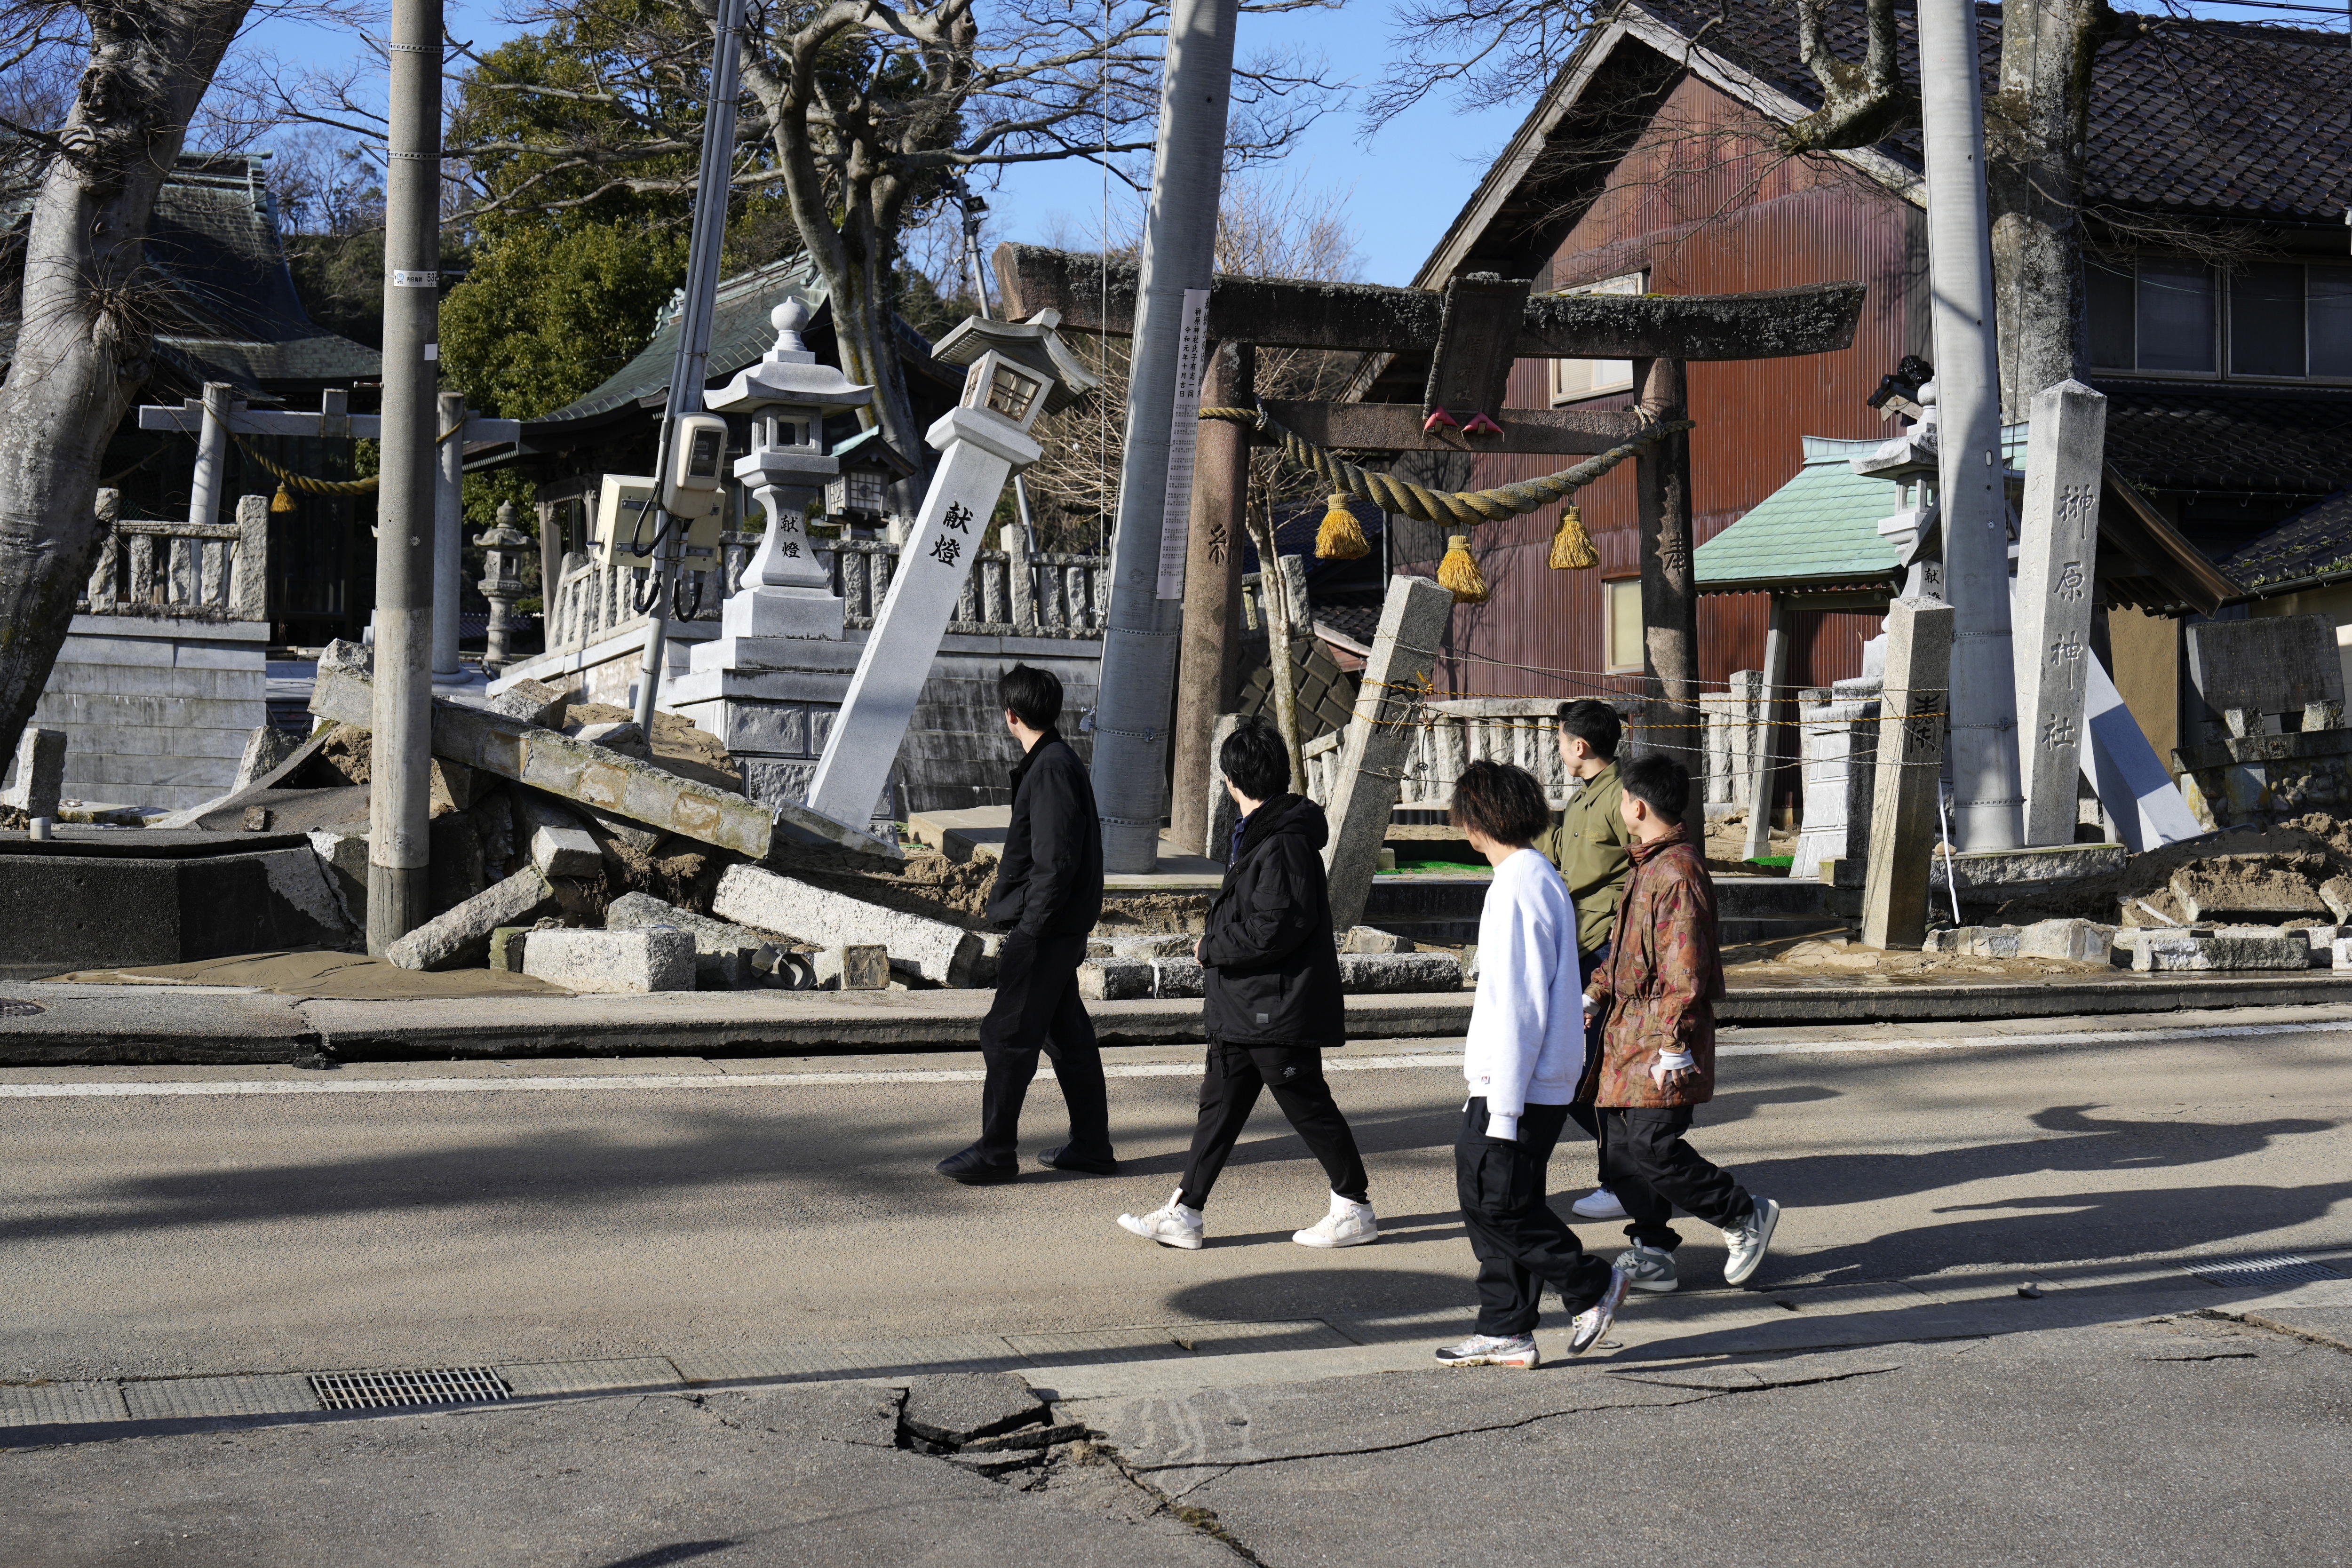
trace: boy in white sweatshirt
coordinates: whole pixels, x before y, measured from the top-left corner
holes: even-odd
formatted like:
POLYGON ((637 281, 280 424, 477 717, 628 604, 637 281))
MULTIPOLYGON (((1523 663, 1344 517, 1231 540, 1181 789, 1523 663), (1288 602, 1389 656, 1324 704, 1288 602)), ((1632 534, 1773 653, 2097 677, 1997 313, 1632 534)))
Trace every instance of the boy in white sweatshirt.
POLYGON ((1547 1202, 1548 1164, 1575 1096, 1585 1045, 1575 909, 1559 873, 1530 844, 1550 824, 1548 805, 1535 778, 1516 767, 1483 761, 1470 764, 1455 785, 1451 818, 1496 869, 1480 921, 1477 983, 1464 1064, 1469 1094, 1455 1150, 1458 1195, 1472 1247, 1479 1261, 1480 1312, 1475 1334, 1436 1352, 1444 1364, 1535 1367, 1540 1361, 1534 1337, 1542 1287, 1550 1283, 1573 1314, 1569 1353, 1580 1354, 1605 1333, 1624 1294, 1628 1277, 1589 1254, 1547 1202))

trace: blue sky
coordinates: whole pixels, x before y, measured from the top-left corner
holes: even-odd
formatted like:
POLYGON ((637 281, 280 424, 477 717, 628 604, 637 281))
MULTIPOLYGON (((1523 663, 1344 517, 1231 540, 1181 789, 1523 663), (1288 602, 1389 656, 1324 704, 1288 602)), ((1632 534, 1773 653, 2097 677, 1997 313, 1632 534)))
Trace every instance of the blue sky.
MULTIPOLYGON (((1392 26, 1387 0, 1355 0, 1345 8, 1242 17, 1238 47, 1243 57, 1286 47, 1321 56, 1329 75, 1352 84, 1279 164, 1278 176, 1339 202, 1352 223, 1364 281, 1407 284, 1523 113, 1525 107, 1466 114, 1440 96, 1365 140, 1358 104, 1387 64, 1392 26)), ((990 237, 1044 241, 1054 230, 1091 236, 1097 230, 1103 180, 1092 164, 1027 165, 1009 171, 991 199, 990 237)), ((250 42, 290 64, 332 65, 363 54, 348 30, 268 20, 255 29, 250 42)), ((518 30, 498 20, 499 5, 473 0, 445 0, 446 23, 453 35, 488 48, 518 30)))

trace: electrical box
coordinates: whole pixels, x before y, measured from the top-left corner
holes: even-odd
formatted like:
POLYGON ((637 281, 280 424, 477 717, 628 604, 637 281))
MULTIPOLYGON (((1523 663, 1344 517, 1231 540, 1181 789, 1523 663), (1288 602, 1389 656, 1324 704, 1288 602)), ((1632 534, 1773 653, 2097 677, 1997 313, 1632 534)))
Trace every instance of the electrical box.
POLYGON ((728 428, 723 417, 705 413, 684 415, 678 418, 668 449, 668 471, 664 478, 661 504, 675 517, 695 520, 724 509, 723 493, 727 465, 728 428))
MULTIPOLYGON (((651 476, 605 474, 602 479, 590 550, 594 559, 604 565, 646 568, 654 564, 651 553, 662 520, 654 500, 655 482, 651 476)), ((729 497, 724 488, 696 502, 704 512, 679 520, 687 525, 679 568, 684 572, 710 571, 719 564, 720 534, 726 524, 729 497)))

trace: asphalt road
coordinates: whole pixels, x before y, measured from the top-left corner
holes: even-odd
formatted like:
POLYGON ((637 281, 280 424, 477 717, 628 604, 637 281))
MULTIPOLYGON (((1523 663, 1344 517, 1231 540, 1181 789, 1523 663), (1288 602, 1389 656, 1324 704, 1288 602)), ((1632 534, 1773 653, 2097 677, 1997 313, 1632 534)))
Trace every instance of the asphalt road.
MULTIPOLYGON (((1010 1188, 961 1189, 929 1169, 973 1133, 978 1085, 898 1079, 780 1087, 168 1098, 0 1099, 0 1377, 68 1378, 671 1353, 812 1339, 1019 1331, 1455 1307, 1469 1300, 1470 1258, 1454 1211, 1450 1142, 1463 1090, 1457 1074, 1423 1068, 1333 1075, 1366 1152, 1387 1234, 1380 1246, 1326 1255, 1287 1242, 1325 1204, 1319 1172, 1269 1104, 1262 1106, 1209 1211, 1213 1246, 1195 1255, 1157 1249, 1116 1229, 1113 1215, 1162 1202, 1176 1181, 1192 1114, 1188 1075, 1114 1079, 1110 1104, 1127 1173, 1112 1180, 1040 1173, 1010 1188)), ((2214 1247, 2291 1250, 2352 1240, 2352 1031, 2104 1046, 1746 1057, 1731 1059, 1695 1141, 1790 1212, 1760 1284, 1846 1282, 2028 1265, 2090 1279, 2134 1257, 2214 1247)), ((731 1069, 970 1068, 961 1058, 727 1065, 731 1069)), ((1029 1150, 1060 1140, 1059 1099, 1047 1080, 1032 1099, 1029 1150)), ((1685 1274, 1712 1282, 1721 1255, 1711 1231, 1690 1225, 1685 1274)), ((1554 1163, 1555 1189, 1573 1194, 1591 1179, 1590 1146, 1570 1145, 1554 1163)), ((1614 1247, 1617 1226, 1584 1225, 1587 1245, 1614 1247)), ((1181 1049, 1121 1059, 1181 1061, 1181 1049)))

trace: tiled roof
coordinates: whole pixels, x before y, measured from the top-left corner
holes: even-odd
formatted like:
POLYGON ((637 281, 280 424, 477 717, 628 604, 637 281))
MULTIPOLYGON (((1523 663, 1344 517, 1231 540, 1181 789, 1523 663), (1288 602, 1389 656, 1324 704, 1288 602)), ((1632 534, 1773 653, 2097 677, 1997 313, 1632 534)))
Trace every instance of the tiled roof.
MULTIPOLYGON (((194 384, 220 379, 251 394, 268 382, 374 380, 382 373, 378 352, 323 330, 307 316, 283 258, 273 199, 261 181, 259 163, 242 155, 185 154, 159 191, 145 249, 147 263, 166 286, 160 293, 159 357, 194 384)), ((0 190, 0 237, 28 219, 33 192, 0 190)), ((0 365, 13 355, 16 322, 0 321, 0 365)))
POLYGON ((2251 390, 2109 380, 2099 387, 2109 398, 2106 426, 2107 459, 2142 489, 2230 490, 2289 494, 2325 494, 2352 482, 2352 390, 2309 387, 2251 390))
POLYGON ((1900 571, 1897 546, 1877 531, 1877 522, 1898 510, 1901 491, 1895 482, 1854 474, 1848 459, 1875 450, 1883 442, 1804 437, 1804 461, 1798 474, 1695 552, 1696 585, 1701 594, 1800 588, 1874 585, 1892 582, 1900 571))
MULTIPOLYGON (((715 301, 706 381, 716 385, 761 357, 776 342, 768 313, 788 297, 798 299, 812 310, 812 327, 824 313, 829 297, 825 282, 807 256, 795 256, 721 280, 715 301)), ((574 402, 539 417, 531 424, 553 424, 602 415, 667 391, 677 352, 680 318, 672 302, 646 346, 614 374, 574 402)))
POLYGON ((2248 589, 2274 591, 2290 585, 2311 586, 2352 578, 2352 489, 2338 491, 2292 518, 2221 563, 2223 570, 2248 589))
MULTIPOLYGON (((2094 67, 2086 201, 2144 210, 2339 223, 2352 200, 2352 96, 2343 87, 2352 64, 2344 32, 2148 15, 2125 16, 2137 30, 2098 47, 2094 67)), ((1785 0, 1639 0, 1637 8, 1811 109, 1820 103, 1819 90, 1797 55, 1797 33, 1785 0)), ((1847 3, 1831 8, 1828 31, 1839 56, 1852 62, 1862 58, 1862 7, 1847 3)), ((1994 89, 2000 50, 2000 7, 1979 5, 1981 58, 1988 95, 1994 89)), ((1914 6, 1905 2, 1898 12, 1900 65, 1906 79, 1917 79, 1914 6)), ((1919 162, 1917 133, 1906 131, 1882 148, 1916 168, 1919 162)))

